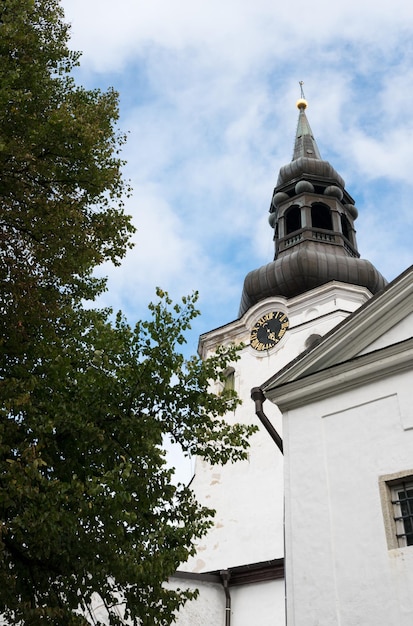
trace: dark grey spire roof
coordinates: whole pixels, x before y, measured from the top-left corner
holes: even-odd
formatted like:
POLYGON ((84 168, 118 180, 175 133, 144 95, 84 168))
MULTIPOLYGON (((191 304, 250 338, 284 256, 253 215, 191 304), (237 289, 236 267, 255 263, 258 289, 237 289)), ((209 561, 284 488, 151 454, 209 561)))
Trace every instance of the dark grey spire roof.
POLYGON ((306 115, 307 103, 303 96, 297 103, 299 114, 292 161, 280 169, 270 208, 270 225, 274 228, 275 256, 273 261, 262 267, 251 271, 245 279, 239 314, 241 316, 252 306, 265 298, 278 295, 290 298, 332 281, 337 281, 367 287, 373 295, 385 287, 386 281, 370 262, 360 258, 357 247, 354 224, 357 214, 352 198, 346 190, 344 181, 328 161, 322 159, 306 115))
POLYGON ((294 151, 292 161, 296 160, 301 157, 313 158, 321 160, 321 156, 306 115, 305 111, 307 107, 307 103, 304 99, 300 99, 297 104, 300 112, 299 115, 295 140, 294 151))
POLYGON ((286 183, 300 178, 304 176, 310 177, 314 176, 326 179, 330 179, 331 184, 337 184, 344 189, 345 185, 344 179, 340 176, 329 162, 323 160, 318 147, 306 115, 307 101, 301 97, 297 103, 299 114, 292 161, 281 168, 279 174, 277 182, 277 187, 281 187, 286 183))

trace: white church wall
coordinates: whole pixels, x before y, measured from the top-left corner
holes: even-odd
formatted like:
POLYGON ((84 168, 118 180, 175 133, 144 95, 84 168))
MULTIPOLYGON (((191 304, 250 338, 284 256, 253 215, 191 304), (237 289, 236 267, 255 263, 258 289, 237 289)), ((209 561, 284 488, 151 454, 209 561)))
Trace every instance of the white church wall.
MULTIPOLYGON (((270 581, 230 587, 230 622, 231 626, 285 626, 285 598, 284 581, 280 579, 270 581)), ((197 581, 188 583, 182 580, 177 581, 172 578, 169 584, 169 588, 196 588, 200 591, 197 599, 186 603, 185 607, 178 612, 176 622, 177 626, 224 626, 226 613, 226 599, 224 590, 221 585, 197 581)))
POLYGON ((232 607, 231 616, 231 626, 285 626, 285 593, 284 580, 276 580, 263 583, 231 588, 232 607))
POLYGON ((380 478, 399 472, 413 470, 413 408, 410 400, 413 381, 413 372, 405 372, 320 401, 290 411, 284 415, 284 439, 286 459, 286 544, 287 626, 352 626, 359 624, 365 626, 411 625, 413 621, 413 547, 388 549, 380 490, 380 478))
MULTIPOLYGON (((314 335, 324 335, 368 299, 370 295, 366 288, 338 283, 330 283, 301 296, 287 300, 281 297, 268 298, 251 308, 241 319, 202 336, 200 344, 202 356, 206 357, 215 350, 218 345, 233 342, 245 344, 240 360, 233 364, 235 371, 235 388, 243 402, 236 412, 225 416, 228 422, 254 423, 260 429, 252 438, 247 460, 224 466, 211 466, 198 458, 192 487, 198 500, 203 504, 216 510, 214 526, 199 543, 196 555, 179 568, 189 571, 202 572, 220 569, 282 557, 284 552, 284 514, 283 497, 284 491, 283 458, 275 444, 256 416, 254 405, 251 399, 251 389, 283 367, 307 347, 307 340, 314 335), (251 329, 261 316, 270 311, 282 311, 288 315, 290 327, 280 342, 271 350, 259 353, 249 345, 251 329)), ((264 406, 264 411, 282 437, 282 419, 278 408, 268 401, 264 406)))
POLYGON ((221 585, 210 583, 178 580, 171 578, 167 586, 172 589, 199 589, 199 596, 194 600, 188 601, 184 606, 177 614, 175 623, 179 626, 223 626, 225 623, 225 608, 226 604, 224 591, 221 585))
POLYGON ((263 561, 272 558, 283 556, 283 479, 282 456, 266 432, 262 429, 253 438, 254 451, 249 453, 249 460, 224 467, 217 466, 211 467, 198 459, 197 464, 195 490, 198 500, 216 510, 213 529, 198 543, 196 556, 181 568, 197 572, 214 570, 263 561))

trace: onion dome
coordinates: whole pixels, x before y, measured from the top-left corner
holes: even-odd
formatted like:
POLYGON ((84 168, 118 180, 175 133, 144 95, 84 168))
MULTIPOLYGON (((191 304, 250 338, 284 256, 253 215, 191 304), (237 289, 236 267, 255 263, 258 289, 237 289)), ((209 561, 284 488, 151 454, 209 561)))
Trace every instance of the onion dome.
POLYGON ((306 115, 307 103, 302 92, 302 96, 297 103, 299 114, 292 161, 281 168, 271 202, 269 223, 274 230, 275 254, 273 261, 249 273, 245 279, 239 313, 240 317, 256 303, 270 296, 293 297, 332 281, 337 281, 366 287, 373 294, 383 289, 387 282, 374 266, 368 261, 360 258, 357 246, 354 222, 358 214, 354 201, 345 188, 345 181, 328 162, 322 159, 306 115))

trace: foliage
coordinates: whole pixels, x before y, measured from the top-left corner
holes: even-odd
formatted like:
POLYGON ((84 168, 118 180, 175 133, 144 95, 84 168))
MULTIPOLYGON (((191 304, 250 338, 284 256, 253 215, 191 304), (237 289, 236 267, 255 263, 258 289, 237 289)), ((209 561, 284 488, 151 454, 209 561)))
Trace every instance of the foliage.
MULTIPOLYGON (((185 341, 184 334, 195 314, 195 295, 184 300, 184 304, 172 306, 166 294, 152 307, 152 319, 130 328, 119 314, 113 327, 102 312, 88 311, 77 314, 77 327, 72 326, 59 345, 52 345, 26 373, 26 394, 12 397, 3 410, 1 425, 1 501, 3 557, 0 573, 1 609, 13 623, 37 624, 40 619, 56 624, 72 623, 69 609, 90 604, 93 592, 99 592, 107 607, 124 601, 134 624, 169 624, 173 610, 189 595, 165 591, 161 584, 192 552, 194 538, 202 536, 208 527, 212 512, 196 504, 188 487, 171 485, 171 470, 166 467, 162 443, 164 433, 169 433, 187 450, 214 463, 245 458, 246 437, 253 429, 236 426, 232 429, 218 416, 235 407, 238 399, 230 393, 217 396, 208 391, 212 379, 222 378, 224 369, 236 358, 235 348, 222 349, 218 355, 204 362, 197 358, 186 361, 177 348, 185 341)), ((111 623, 118 624, 116 608, 111 623)))
POLYGON ((193 550, 193 541, 205 533, 213 513, 197 504, 188 488, 171 484, 171 470, 166 466, 162 443, 166 434, 181 444, 185 451, 220 463, 244 458, 251 427, 229 426, 220 417, 237 405, 237 399, 230 391, 217 396, 210 392, 210 381, 222 379, 225 368, 237 358, 234 347, 223 348, 211 360, 184 359, 181 348, 192 319, 197 315, 195 294, 174 305, 161 290, 158 301, 150 306, 151 318, 131 328, 120 314, 113 323, 109 311, 84 308, 83 301, 94 299, 106 285, 92 275, 96 266, 107 259, 118 264, 127 249, 133 228, 121 205, 129 189, 122 177, 119 151, 124 139, 116 133, 117 97, 114 92, 89 91, 75 85, 70 73, 79 58, 67 48, 68 32, 57 0, 3 0, 0 16, 0 263, 1 292, 0 409, 0 611, 9 624, 83 625, 94 594, 98 593, 113 625, 128 618, 132 624, 168 625, 175 611, 192 593, 167 591, 161 584, 193 550), (124 613, 121 618, 115 605, 121 602, 124 613))

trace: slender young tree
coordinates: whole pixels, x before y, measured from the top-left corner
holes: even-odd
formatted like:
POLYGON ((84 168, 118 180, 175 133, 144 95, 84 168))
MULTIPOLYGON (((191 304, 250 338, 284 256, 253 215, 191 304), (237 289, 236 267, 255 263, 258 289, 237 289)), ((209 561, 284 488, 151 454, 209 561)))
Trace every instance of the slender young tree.
POLYGON ((163 583, 193 551, 194 541, 206 532, 213 512, 199 506, 186 486, 173 486, 162 446, 165 435, 178 442, 187 453, 197 454, 216 464, 245 458, 251 427, 227 425, 221 417, 239 402, 230 391, 217 396, 210 391, 210 381, 223 379, 225 368, 237 357, 235 348, 222 349, 210 360, 184 359, 181 348, 192 319, 197 315, 195 294, 174 305, 165 293, 158 291, 158 301, 150 306, 150 319, 130 327, 120 313, 113 323, 109 311, 82 306, 102 292, 106 282, 92 276, 96 267, 107 259, 118 265, 127 249, 134 229, 122 206, 129 189, 122 176, 119 152, 125 138, 117 132, 118 100, 115 91, 86 90, 76 85, 71 73, 79 58, 68 49, 68 32, 58 0, 3 0, 0 11, 0 296, 0 615, 9 625, 81 625, 94 622, 92 607, 97 602, 105 607, 107 624, 169 625, 176 610, 192 594, 188 591, 175 592, 164 588, 163 583))

